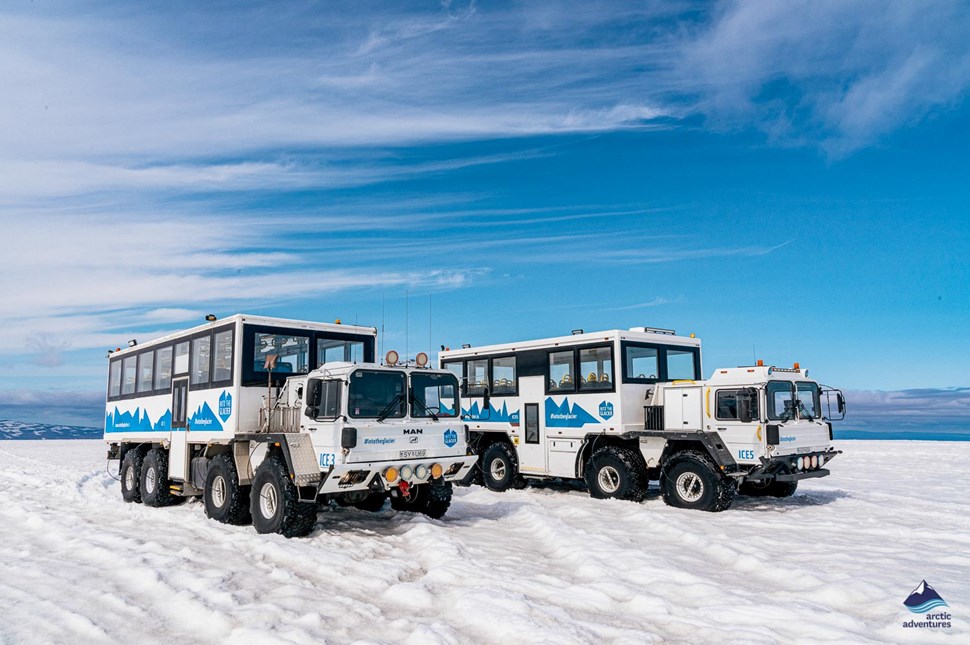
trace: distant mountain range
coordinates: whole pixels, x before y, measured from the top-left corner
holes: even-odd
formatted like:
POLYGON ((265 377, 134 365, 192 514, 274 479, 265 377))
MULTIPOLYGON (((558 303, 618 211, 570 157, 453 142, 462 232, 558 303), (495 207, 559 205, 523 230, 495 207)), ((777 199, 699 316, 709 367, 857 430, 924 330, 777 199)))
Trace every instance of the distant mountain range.
POLYGON ((103 428, 43 424, 4 420, 0 420, 0 440, 26 440, 49 439, 101 439, 103 434, 103 428))

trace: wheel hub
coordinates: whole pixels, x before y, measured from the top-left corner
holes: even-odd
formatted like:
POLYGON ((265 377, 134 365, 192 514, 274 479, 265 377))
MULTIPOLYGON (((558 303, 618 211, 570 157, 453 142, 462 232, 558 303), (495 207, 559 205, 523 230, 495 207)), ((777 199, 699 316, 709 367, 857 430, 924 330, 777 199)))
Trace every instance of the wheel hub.
POLYGON ((128 490, 134 490, 135 486, 135 476, 133 467, 129 466, 130 467, 126 468, 124 482, 125 480, 125 488, 128 490))
POLYGON ((220 508, 224 506, 227 498, 227 488, 225 478, 220 475, 215 477, 212 483, 211 499, 215 507, 220 508))
POLYGON ((494 480, 501 480, 505 478, 507 470, 504 461, 500 457, 492 460, 489 470, 494 480))
POLYGON ((704 485, 702 480, 696 473, 690 472, 684 472, 676 479, 676 489, 680 497, 687 502, 695 502, 700 499, 704 492, 704 485))
POLYGON ((156 485, 156 471, 154 467, 149 467, 146 473, 145 484, 146 492, 150 494, 154 492, 156 485))
POLYGON ((605 466, 599 470, 597 477, 597 481, 602 491, 608 494, 613 494, 617 492, 620 486, 620 475, 616 468, 612 466, 605 466))
POLYGON ((259 505, 260 511, 265 518, 269 519, 275 516, 278 506, 278 491, 272 482, 267 482, 261 488, 259 493, 260 497, 259 505))

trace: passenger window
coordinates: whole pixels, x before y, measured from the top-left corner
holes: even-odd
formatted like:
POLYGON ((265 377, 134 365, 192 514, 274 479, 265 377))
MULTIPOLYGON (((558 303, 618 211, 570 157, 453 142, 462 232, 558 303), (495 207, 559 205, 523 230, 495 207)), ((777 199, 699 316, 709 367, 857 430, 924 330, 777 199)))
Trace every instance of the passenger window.
POLYGON ((123 359, 123 375, 122 394, 126 395, 135 393, 137 370, 137 357, 133 355, 123 359))
POLYGON ((139 393, 150 392, 153 386, 153 371, 154 351, 139 353, 138 360, 138 375, 137 390, 139 393))
POLYGON ((488 385, 488 378, 487 369, 488 363, 487 359, 468 360, 468 386, 467 391, 469 395, 482 395, 488 385))
POLYGON ((463 377, 463 362, 450 362, 448 363, 444 363, 444 368, 454 374, 460 383, 463 377))
POLYGON ((579 383, 580 390, 595 390, 612 389, 612 351, 608 346, 595 348, 581 349, 579 353, 580 366, 579 383))
POLYGON ((211 336, 207 336, 198 338, 192 340, 192 365, 190 381, 192 385, 199 384, 208 384, 209 380, 211 336))
POLYGON ((681 350, 668 348, 666 351, 667 359, 667 380, 693 380, 699 377, 695 374, 694 353, 689 350, 681 350))
POLYGON ((116 397, 120 395, 121 391, 121 374, 122 376, 121 361, 115 361, 111 362, 109 372, 109 397, 116 397))
POLYGON ((266 372, 265 365, 267 356, 274 355, 278 357, 275 366, 272 370, 274 374, 289 373, 297 373, 304 374, 308 372, 309 362, 309 338, 301 336, 271 334, 273 333, 256 333, 254 337, 255 346, 253 367, 256 372, 266 372))
POLYGON ((512 357, 506 357, 496 358, 492 360, 492 371, 493 387, 491 393, 494 395, 506 395, 515 394, 517 390, 516 379, 516 360, 514 356, 512 357))
POLYGON ((657 348, 629 346, 625 348, 626 378, 655 380, 659 378, 659 369, 658 352, 657 348))
POLYGON ((233 335, 231 330, 216 333, 214 337, 214 365, 213 382, 230 380, 232 375, 233 349, 233 335))
POLYGON ((174 369, 173 374, 185 374, 189 372, 189 342, 176 343, 174 357, 174 369))
POLYGON ((349 341, 319 338, 317 340, 317 359, 318 367, 323 364, 329 362, 358 362, 363 361, 364 353, 363 355, 364 346, 363 342, 357 341, 349 341))
POLYGON ((575 384, 573 376, 573 351, 552 352, 549 355, 549 391, 571 391, 575 390, 575 384))
POLYGON ((157 350, 157 366, 155 375, 154 390, 168 389, 171 387, 173 347, 167 347, 157 350))

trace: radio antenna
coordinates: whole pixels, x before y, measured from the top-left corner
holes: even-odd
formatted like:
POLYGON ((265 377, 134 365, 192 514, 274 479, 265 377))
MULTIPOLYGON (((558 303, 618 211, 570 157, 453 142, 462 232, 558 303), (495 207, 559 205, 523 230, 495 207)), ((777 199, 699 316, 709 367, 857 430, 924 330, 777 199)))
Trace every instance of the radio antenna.
POLYGON ((406 341, 405 354, 405 365, 407 361, 409 354, 409 291, 410 290, 406 289, 406 336, 405 343, 406 341))
POLYGON ((385 318, 385 294, 382 290, 382 313, 381 322, 380 345, 380 361, 383 365, 384 348, 385 318))
POLYGON ((428 351, 429 355, 432 350, 433 345, 432 334, 432 295, 429 291, 429 317, 428 321, 429 333, 429 343, 427 351, 428 351))

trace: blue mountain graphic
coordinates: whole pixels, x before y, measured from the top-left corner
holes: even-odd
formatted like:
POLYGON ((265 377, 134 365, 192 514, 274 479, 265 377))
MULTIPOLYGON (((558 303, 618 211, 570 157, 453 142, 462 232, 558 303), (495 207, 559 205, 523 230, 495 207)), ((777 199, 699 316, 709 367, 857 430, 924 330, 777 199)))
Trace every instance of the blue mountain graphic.
POLYGON ((547 427, 559 427, 572 428, 581 427, 588 423, 599 423, 596 418, 591 415, 585 410, 577 404, 569 405, 568 397, 563 400, 562 404, 557 405, 550 396, 545 401, 545 419, 547 427))
POLYGON ((133 412, 121 412, 116 406, 113 412, 106 415, 105 428, 105 433, 120 432, 138 432, 169 431, 171 427, 171 411, 166 409, 157 422, 152 423, 147 411, 137 407, 133 412))
POLYGON ((510 423, 517 426, 519 422, 519 412, 516 410, 510 414, 504 401, 501 411, 490 406, 488 410, 481 410, 476 400, 468 410, 463 409, 463 413, 469 420, 493 422, 499 422, 510 423))
POLYGON ((214 431, 223 431, 223 425, 207 403, 205 401, 188 420, 191 430, 214 431))
POLYGON ((912 613, 925 613, 935 608, 942 606, 948 606, 939 594, 923 579, 920 584, 909 596, 903 603, 912 613))

